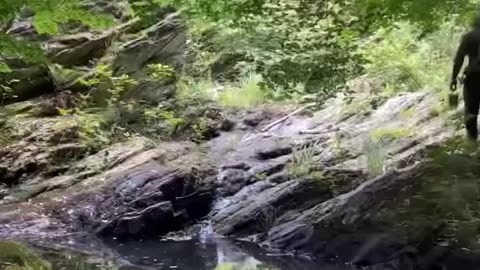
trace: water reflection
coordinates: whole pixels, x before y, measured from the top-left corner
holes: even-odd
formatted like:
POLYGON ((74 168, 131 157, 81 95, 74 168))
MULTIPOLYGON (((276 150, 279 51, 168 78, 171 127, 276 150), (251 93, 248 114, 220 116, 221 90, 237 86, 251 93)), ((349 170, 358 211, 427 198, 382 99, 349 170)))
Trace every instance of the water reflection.
POLYGON ((116 258, 109 256, 102 256, 102 250, 98 251, 98 256, 83 256, 76 254, 54 251, 38 250, 34 251, 26 246, 13 242, 0 242, 0 270, 149 270, 160 269, 205 270, 286 270, 308 270, 312 269, 335 270, 342 268, 324 267, 312 262, 288 257, 271 257, 261 249, 254 245, 243 243, 233 243, 220 239, 214 241, 202 242, 193 240, 179 241, 164 241, 158 240, 123 242, 110 241, 106 243, 106 250, 112 251, 116 254, 116 258))
POLYGON ((310 261, 291 258, 292 257, 273 257, 256 247, 245 243, 233 243, 218 238, 217 240, 204 243, 192 240, 184 241, 164 241, 154 240, 139 242, 114 243, 114 241, 108 244, 123 258, 135 265, 152 269, 213 270, 258 270, 262 269, 267 270, 315 270, 319 269, 328 270, 344 270, 347 268, 326 267, 310 261))

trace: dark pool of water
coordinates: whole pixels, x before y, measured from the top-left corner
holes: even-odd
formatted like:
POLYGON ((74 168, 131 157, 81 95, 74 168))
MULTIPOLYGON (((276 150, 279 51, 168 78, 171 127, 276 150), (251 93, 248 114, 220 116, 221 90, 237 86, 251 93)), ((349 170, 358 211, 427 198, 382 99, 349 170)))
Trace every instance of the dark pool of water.
POLYGON ((139 242, 113 243, 109 244, 116 253, 122 258, 136 266, 147 267, 146 269, 174 269, 197 270, 227 270, 240 269, 244 270, 257 269, 300 270, 315 270, 319 269, 330 270, 344 270, 348 268, 344 267, 332 266, 323 265, 306 259, 295 258, 288 256, 276 256, 267 253, 263 250, 254 245, 238 242, 233 243, 222 239, 219 239, 205 243, 193 240, 181 241, 162 241, 152 240, 139 242))
POLYGON ((105 270, 110 269, 115 270, 119 269, 124 270, 176 269, 187 270, 252 270, 256 269, 299 270, 347 270, 352 269, 345 266, 338 266, 326 265, 308 260, 289 256, 281 256, 269 254, 257 246, 251 244, 238 242, 234 243, 223 239, 219 239, 205 243, 195 240, 169 241, 157 240, 122 242, 108 241, 105 248, 109 250, 108 255, 96 254, 99 256, 83 256, 54 252, 43 252, 41 256, 53 264, 53 269, 64 270, 105 270))
MULTIPOLYGON (((415 266, 403 267, 398 265, 391 267, 385 264, 367 268, 357 268, 344 265, 332 265, 297 257, 273 255, 268 253, 256 245, 237 241, 233 242, 220 238, 214 238, 207 241, 191 240, 158 240, 119 242, 114 240, 97 242, 86 242, 90 248, 84 245, 80 248, 81 252, 62 251, 42 248, 37 249, 38 254, 42 259, 51 263, 52 269, 23 268, 20 270, 143 270, 166 269, 199 270, 274 270, 349 270, 358 269, 381 270, 408 270, 419 269, 415 266)), ((422 265, 431 265, 420 269, 428 270, 476 270, 480 269, 480 263, 478 256, 470 257, 456 256, 445 258, 434 257, 426 258, 416 262, 422 265), (442 259, 441 265, 431 262, 432 258, 442 259)), ((4 270, 2 263, 0 255, 0 270, 4 270)))

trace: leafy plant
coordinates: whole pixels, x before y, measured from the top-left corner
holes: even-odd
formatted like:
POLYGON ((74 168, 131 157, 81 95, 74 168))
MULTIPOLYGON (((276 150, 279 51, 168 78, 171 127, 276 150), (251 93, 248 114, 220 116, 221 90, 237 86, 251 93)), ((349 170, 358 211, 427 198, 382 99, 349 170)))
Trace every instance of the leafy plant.
POLYGON ((183 127, 188 123, 183 118, 175 116, 174 112, 166 110, 160 106, 156 107, 146 107, 144 110, 144 115, 148 128, 159 131, 163 129, 163 133, 170 137, 174 135, 183 127))
POLYGON ((159 64, 151 64, 148 66, 149 72, 149 74, 148 74, 150 78, 156 80, 160 80, 173 77, 175 73, 175 70, 171 67, 167 65, 159 64))

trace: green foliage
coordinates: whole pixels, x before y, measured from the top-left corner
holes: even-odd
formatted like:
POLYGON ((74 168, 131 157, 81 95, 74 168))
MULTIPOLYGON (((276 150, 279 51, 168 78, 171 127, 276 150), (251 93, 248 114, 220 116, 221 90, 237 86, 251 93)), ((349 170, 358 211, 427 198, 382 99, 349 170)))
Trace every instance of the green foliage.
POLYGON ((419 1, 389 0, 313 1, 263 0, 230 1, 181 0, 148 1, 181 9, 188 18, 192 29, 190 50, 190 55, 194 60, 187 70, 193 76, 207 76, 212 75, 223 80, 229 80, 242 74, 244 69, 251 69, 261 75, 269 86, 277 91, 277 97, 290 98, 292 93, 316 92, 322 100, 331 96, 341 89, 346 80, 362 72, 362 64, 367 61, 366 69, 376 75, 387 68, 388 76, 385 86, 393 92, 418 89, 431 80, 426 76, 427 70, 432 70, 433 56, 442 58, 442 64, 433 64, 433 68, 442 65, 432 86, 441 88, 444 78, 444 54, 436 54, 445 48, 432 41, 433 37, 428 38, 429 49, 421 44, 416 48, 412 48, 412 43, 424 38, 424 34, 439 29, 434 33, 445 38, 442 44, 450 40, 443 35, 448 31, 452 32, 452 25, 441 24, 449 14, 453 22, 465 21, 470 14, 475 1, 462 0, 462 5, 452 1, 423 0, 419 1), (399 20, 412 21, 408 30, 404 24, 399 26, 401 31, 384 28, 365 44, 359 43, 360 38, 367 37, 380 26, 386 27, 399 20), (388 48, 396 39, 400 39, 392 48, 388 48), (362 51, 356 51, 358 45, 364 46, 362 51), (411 50, 419 52, 411 57, 411 50), (380 39, 380 48, 374 48, 380 39), (303 89, 298 89, 297 85, 304 85, 303 89))
POLYGON ((364 65, 365 72, 370 76, 377 78, 383 81, 386 92, 394 93, 406 91, 414 91, 426 89, 434 91, 441 91, 447 88, 450 77, 452 60, 463 29, 459 27, 452 21, 441 24, 440 29, 424 36, 421 29, 411 23, 403 22, 396 23, 393 27, 381 29, 362 43, 360 51, 366 61, 364 65))
POLYGON ((0 74, 3 73, 8 73, 12 71, 10 67, 4 62, 0 59, 0 74))
POLYGON ((369 114, 379 106, 390 97, 384 93, 361 93, 359 94, 351 94, 346 97, 343 101, 342 108, 342 115, 345 117, 349 117, 353 115, 362 115, 369 114))
POLYGON ((149 72, 149 77, 152 79, 157 80, 161 80, 171 78, 175 75, 175 70, 171 67, 167 65, 159 64, 152 64, 148 66, 149 72))
POLYGON ((180 102, 186 103, 191 102, 195 102, 199 105, 206 102, 212 101, 217 99, 217 93, 215 83, 211 80, 204 79, 200 80, 196 80, 189 78, 184 77, 178 82, 177 86, 176 99, 180 102))
POLYGON ((400 116, 403 120, 407 120, 414 116, 417 113, 417 109, 414 107, 410 107, 412 108, 405 109, 400 112, 400 116))
POLYGON ((352 6, 358 8, 359 17, 367 20, 362 22, 367 26, 373 27, 381 25, 387 25, 400 20, 406 20, 414 22, 427 32, 441 28, 440 23, 448 17, 452 17, 456 15, 460 15, 458 19, 462 21, 468 20, 477 10, 479 2, 476 0, 459 0, 455 1, 447 0, 418 0, 414 1, 396 0, 356 0, 352 6))
MULTIPOLYGON (((33 0, 0 0, 0 26, 12 20, 23 10, 27 10, 32 11, 34 15, 33 24, 38 34, 58 34, 60 30, 59 26, 69 22, 80 22, 92 28, 100 29, 108 27, 113 24, 113 20, 109 16, 100 14, 94 14, 86 10, 81 6, 87 1, 81 0, 47 0, 43 1, 33 0)), ((40 61, 45 61, 42 49, 37 45, 39 44, 16 40, 6 35, 0 31, 0 73, 9 72, 10 70, 9 65, 3 60, 6 58, 15 58, 34 63, 40 61)))
POLYGON ((146 107, 144 110, 144 116, 146 123, 146 127, 149 133, 159 132, 160 131, 168 137, 171 137, 177 135, 179 131, 187 125, 187 121, 180 117, 176 116, 176 113, 165 109, 160 106, 155 107, 146 107))
POLYGON ((48 67, 54 81, 55 86, 57 90, 63 90, 70 84, 75 81, 83 75, 83 73, 74 69, 72 69, 66 68, 58 64, 49 64, 48 67))

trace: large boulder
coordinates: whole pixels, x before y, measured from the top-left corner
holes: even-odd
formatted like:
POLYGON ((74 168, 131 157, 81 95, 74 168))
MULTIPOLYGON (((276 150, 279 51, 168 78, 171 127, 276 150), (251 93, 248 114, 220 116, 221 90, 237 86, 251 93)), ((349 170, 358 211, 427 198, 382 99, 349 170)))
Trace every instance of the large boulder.
POLYGON ((125 95, 125 99, 133 99, 156 103, 170 98, 175 94, 174 76, 163 80, 152 80, 148 78, 150 70, 148 65, 155 64, 167 65, 173 68, 177 72, 181 70, 185 62, 186 40, 186 28, 177 13, 171 13, 154 25, 141 32, 138 38, 129 41, 121 45, 113 61, 113 68, 115 75, 126 74, 137 80, 138 84, 128 91, 125 95))

